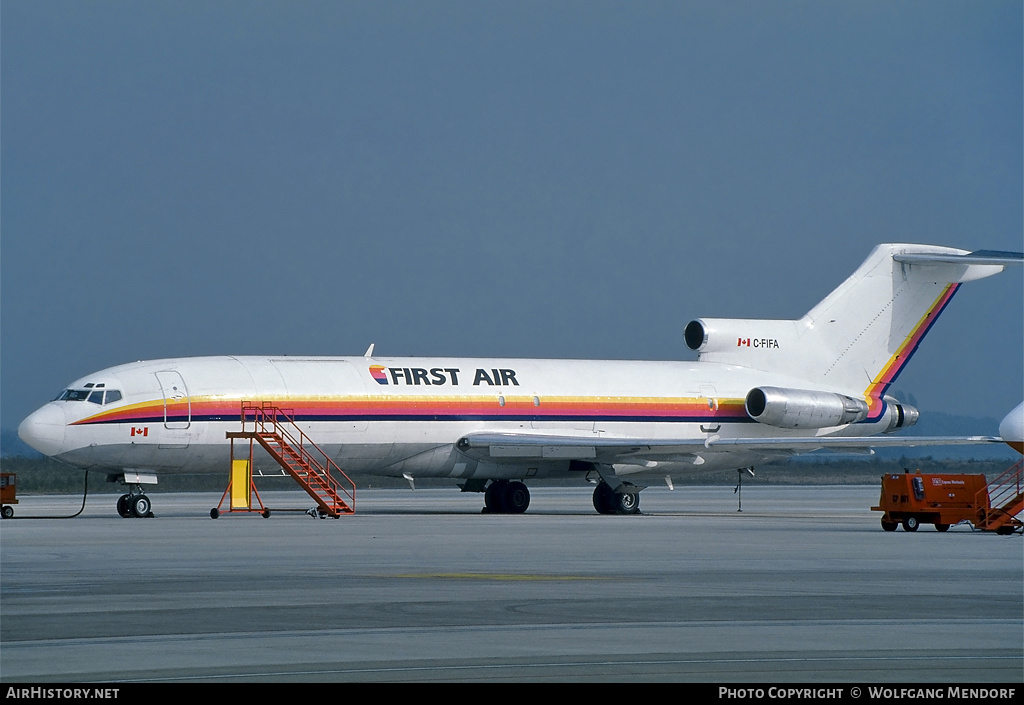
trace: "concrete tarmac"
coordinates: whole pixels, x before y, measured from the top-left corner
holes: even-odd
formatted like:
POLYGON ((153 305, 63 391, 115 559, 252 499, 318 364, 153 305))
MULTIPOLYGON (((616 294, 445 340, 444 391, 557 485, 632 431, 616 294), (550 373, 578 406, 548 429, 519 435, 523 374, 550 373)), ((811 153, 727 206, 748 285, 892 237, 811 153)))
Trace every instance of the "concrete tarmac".
POLYGON ((450 490, 359 490, 356 516, 322 520, 277 510, 312 506, 303 492, 265 493, 274 515, 208 516, 220 493, 152 494, 154 519, 120 519, 113 495, 93 495, 78 518, 31 520, 26 517, 73 514, 82 502, 69 496, 20 497, 14 520, 0 522, 0 678, 4 682, 617 681, 908 683, 1023 682, 1024 672, 1024 554, 1021 535, 998 536, 959 525, 942 534, 925 525, 915 533, 881 531, 877 511, 878 487, 744 487, 740 513, 732 487, 651 487, 642 493, 641 516, 600 516, 593 511, 590 488, 533 488, 531 510, 520 516, 481 515, 482 496, 450 490))

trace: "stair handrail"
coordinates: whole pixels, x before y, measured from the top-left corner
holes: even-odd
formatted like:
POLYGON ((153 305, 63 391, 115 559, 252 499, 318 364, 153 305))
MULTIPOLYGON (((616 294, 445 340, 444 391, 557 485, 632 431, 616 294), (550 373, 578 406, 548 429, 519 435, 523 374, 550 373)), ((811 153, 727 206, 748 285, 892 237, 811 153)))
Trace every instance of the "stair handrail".
POLYGON ((988 523, 990 519, 1006 513, 1003 507, 1022 495, 1024 483, 1024 460, 1021 460, 1002 473, 985 487, 978 491, 977 506, 982 508, 982 519, 984 523, 988 523), (986 510, 982 492, 987 492, 989 502, 986 510))
POLYGON ((1001 506, 1014 497, 1019 496, 1022 492, 1022 484, 1024 484, 1024 460, 1018 462, 997 478, 992 484, 995 489, 995 494, 990 489, 990 496, 993 506, 1001 506))
POLYGON ((246 424, 251 422, 254 433, 272 432, 279 435, 297 450, 300 459, 318 470, 317 479, 336 495, 343 494, 350 499, 353 509, 355 501, 355 484, 343 470, 311 439, 302 430, 295 421, 295 413, 293 409, 284 409, 271 402, 261 402, 258 406, 255 402, 243 401, 241 405, 241 418, 243 433, 248 430, 246 424), (332 470, 336 471, 351 487, 351 491, 333 475, 332 470), (324 462, 322 463, 308 451, 308 447, 315 449, 324 462), (283 424, 289 424, 299 435, 298 441, 283 424))
POLYGON ((260 409, 261 429, 266 433, 268 416, 265 412, 270 411, 269 417, 271 432, 277 435, 285 442, 282 449, 297 456, 299 463, 313 468, 312 477, 307 476, 307 480, 311 480, 323 487, 332 495, 332 503, 335 510, 339 509, 340 494, 344 494, 354 503, 354 484, 352 493, 332 475, 331 469, 335 470, 351 483, 351 481, 340 467, 329 458, 296 424, 293 417, 284 410, 273 406, 268 406, 260 409), (326 465, 322 464, 314 455, 309 452, 308 445, 317 450, 326 465), (299 434, 298 440, 289 432, 285 423, 292 425, 299 434))

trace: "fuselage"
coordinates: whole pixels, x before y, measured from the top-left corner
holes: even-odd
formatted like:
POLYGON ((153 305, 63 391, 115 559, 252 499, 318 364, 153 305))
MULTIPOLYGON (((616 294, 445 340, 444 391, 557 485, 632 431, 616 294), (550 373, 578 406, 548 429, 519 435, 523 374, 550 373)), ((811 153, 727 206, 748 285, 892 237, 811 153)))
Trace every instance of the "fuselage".
MULTIPOLYGON (((80 468, 151 470, 155 472, 226 472, 229 459, 228 432, 240 430, 242 402, 271 403, 291 413, 305 433, 345 470, 383 474, 462 478, 541 477, 568 472, 569 461, 530 462, 528 468, 514 463, 479 463, 462 455, 454 445, 461 436, 478 431, 571 435, 580 437, 692 439, 853 434, 866 435, 884 430, 891 424, 885 413, 859 423, 824 429, 780 429, 756 423, 744 409, 744 397, 753 386, 769 384, 797 388, 807 383, 764 371, 714 363, 506 359, 323 357, 223 357, 154 360, 120 365, 77 379, 56 399, 29 416, 18 430, 24 440, 43 452, 80 468)), ((774 455, 733 451, 700 458, 700 469, 750 466, 774 455)), ((694 461, 685 461, 649 468, 661 476, 696 468, 694 461)))

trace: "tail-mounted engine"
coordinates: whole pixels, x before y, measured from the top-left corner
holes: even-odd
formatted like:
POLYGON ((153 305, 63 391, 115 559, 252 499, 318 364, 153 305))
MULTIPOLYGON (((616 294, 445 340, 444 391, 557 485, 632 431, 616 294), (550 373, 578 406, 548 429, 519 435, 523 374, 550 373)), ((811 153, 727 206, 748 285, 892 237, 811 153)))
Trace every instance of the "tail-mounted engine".
POLYGON ((901 403, 891 397, 885 396, 884 400, 887 404, 885 413, 888 424, 882 433, 887 433, 895 431, 899 429, 915 425, 919 418, 919 411, 913 406, 901 403))
POLYGON ((749 391, 745 401, 745 409, 750 418, 767 425, 783 428, 823 428, 855 423, 868 417, 869 409, 867 403, 862 400, 835 393, 818 391, 786 389, 771 387, 758 387, 749 391))
POLYGON ((797 336, 797 322, 793 321, 758 319, 730 319, 702 318, 690 321, 684 329, 684 339, 687 347, 700 353, 702 357, 708 354, 745 355, 759 351, 778 351, 787 350, 791 353, 796 349, 794 343, 797 336))

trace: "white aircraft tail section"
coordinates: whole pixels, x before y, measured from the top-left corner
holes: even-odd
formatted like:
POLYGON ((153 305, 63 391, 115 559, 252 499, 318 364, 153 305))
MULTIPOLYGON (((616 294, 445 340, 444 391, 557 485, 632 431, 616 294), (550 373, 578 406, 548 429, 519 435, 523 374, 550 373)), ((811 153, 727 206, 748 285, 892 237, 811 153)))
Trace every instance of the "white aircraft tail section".
POLYGON ((699 319, 688 324, 685 334, 687 346, 699 352, 699 360, 762 369, 809 381, 817 390, 824 386, 842 393, 865 397, 874 412, 876 405, 963 282, 998 274, 1009 264, 1021 264, 1021 253, 975 252, 935 246, 906 244, 883 244, 876 247, 862 265, 844 282, 799 320, 699 319))

